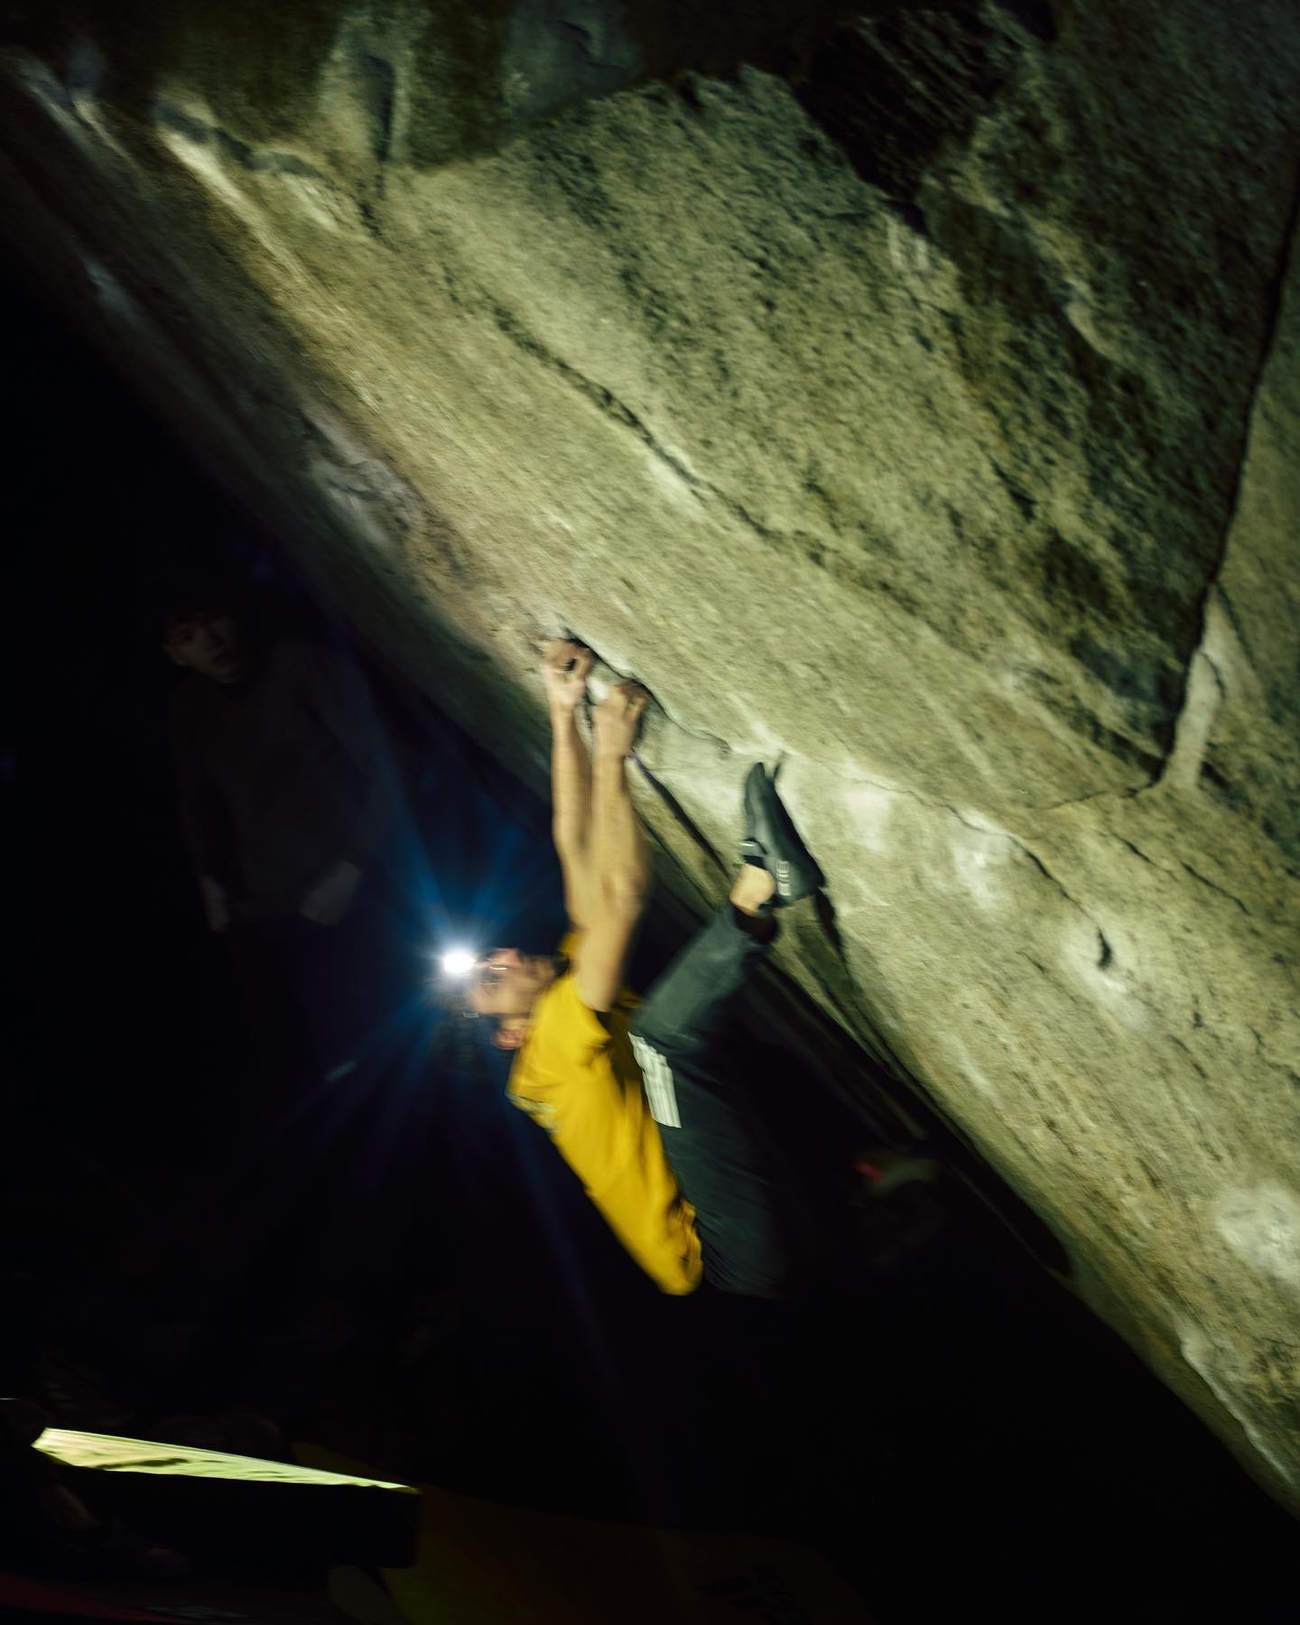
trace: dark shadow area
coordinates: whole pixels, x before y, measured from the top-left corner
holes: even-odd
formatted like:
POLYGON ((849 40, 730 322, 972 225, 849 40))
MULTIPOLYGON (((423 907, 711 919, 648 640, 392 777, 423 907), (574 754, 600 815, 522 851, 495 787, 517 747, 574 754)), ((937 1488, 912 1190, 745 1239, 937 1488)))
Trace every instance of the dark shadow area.
MULTIPOLYGON (((391 744, 405 809, 391 851, 382 1065, 338 1077, 270 1133, 261 1117, 270 1078, 224 940, 208 930, 181 840, 167 735, 173 678, 158 648, 158 558, 215 557, 241 577, 277 628, 341 652, 348 629, 307 595, 269 539, 206 484, 158 424, 76 339, 14 283, 4 286, 3 333, 13 437, 3 600, 7 707, 0 752, 8 957, 0 1134, 0 1391, 31 1397, 60 1424, 286 1459, 302 1440, 354 1455, 380 1476, 416 1478, 491 1500, 609 1520, 782 1535, 826 1554, 881 1622, 961 1618, 1272 1622, 1291 1617, 1295 1526, 1250 1483, 1197 1421, 1085 1312, 1054 1285, 958 1179, 872 1196, 857 1123, 793 1055, 756 1041, 743 1056, 757 1096, 813 1191, 834 1264, 815 1292, 786 1304, 661 1296, 627 1260, 537 1127, 503 1099, 507 1060, 429 998, 429 958, 454 928, 549 949, 563 924, 546 807, 507 778, 478 746, 355 650, 391 744)), ((643 986, 678 944, 662 918, 643 941, 636 978, 643 986)), ((203 1561, 238 1575, 241 1537, 233 1524, 203 1561)), ((26 1554, 67 1568, 66 1541, 26 1554)), ((158 1578, 163 1603, 181 1583, 158 1578)))
MULTIPOLYGON (((882 189, 907 224, 926 230, 912 194, 926 164, 945 143, 964 141, 1014 70, 1021 50, 1050 48, 1058 30, 1051 0, 1004 0, 994 7, 953 0, 917 6, 905 0, 817 0, 801 6, 782 0, 700 6, 683 0, 572 6, 560 0, 494 0, 469 12, 440 6, 417 60, 428 71, 414 75, 403 156, 418 167, 437 165, 475 151, 494 149, 528 126, 586 100, 659 80, 697 106, 692 78, 734 79, 747 66, 788 80, 805 109, 861 175, 882 189)), ((228 0, 220 7, 189 6, 182 27, 204 46, 217 123, 210 128, 157 94, 158 70, 167 67, 168 44, 152 6, 121 0, 110 32, 86 0, 43 7, 14 7, 0 21, 0 39, 34 47, 50 61, 70 61, 78 83, 220 148, 228 160, 256 168, 267 162, 219 123, 225 103, 238 108, 246 127, 270 138, 285 136, 310 115, 317 84, 338 44, 341 8, 301 0, 271 13, 251 0, 228 0), (83 40, 96 34, 115 41, 112 69, 83 40)), ((378 173, 392 158, 396 72, 380 28, 369 41, 360 31, 346 48, 346 74, 378 173)))
POLYGON ((515 6, 503 31, 500 69, 521 68, 529 80, 529 117, 538 118, 575 102, 646 81, 663 81, 698 109, 695 78, 733 80, 748 66, 788 81, 805 110, 830 139, 817 156, 831 158, 836 147, 864 179, 880 188, 903 220, 921 233, 927 228, 913 197, 922 171, 945 145, 967 141, 979 116, 988 111, 1025 51, 1050 48, 1058 29, 1050 0, 1008 0, 990 7, 967 0, 939 0, 920 6, 901 0, 865 0, 856 6, 825 0, 799 5, 780 0, 700 6, 677 0, 635 6, 567 7, 559 0, 535 0, 515 6))

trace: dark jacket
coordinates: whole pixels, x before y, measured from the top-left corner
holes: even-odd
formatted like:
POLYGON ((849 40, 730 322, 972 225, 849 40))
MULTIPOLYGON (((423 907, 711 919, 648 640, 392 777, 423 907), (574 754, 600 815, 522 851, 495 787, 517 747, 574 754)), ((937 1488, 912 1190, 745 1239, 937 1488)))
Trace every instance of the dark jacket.
POLYGON ((391 762, 365 680, 347 657, 302 639, 286 638, 272 644, 250 680, 227 687, 205 678, 191 677, 174 696, 172 727, 184 836, 196 871, 226 885, 236 918, 281 919, 295 915, 306 891, 334 863, 345 858, 365 870, 378 855, 392 817, 391 762))

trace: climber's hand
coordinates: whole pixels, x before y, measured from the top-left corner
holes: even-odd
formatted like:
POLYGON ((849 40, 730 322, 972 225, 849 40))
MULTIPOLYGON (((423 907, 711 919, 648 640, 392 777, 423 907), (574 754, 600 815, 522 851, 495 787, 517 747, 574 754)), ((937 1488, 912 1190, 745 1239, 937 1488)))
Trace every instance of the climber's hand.
POLYGON ((587 678, 594 663, 592 651, 575 641, 551 638, 542 645, 541 671, 545 688, 552 710, 564 712, 573 710, 585 698, 587 678))

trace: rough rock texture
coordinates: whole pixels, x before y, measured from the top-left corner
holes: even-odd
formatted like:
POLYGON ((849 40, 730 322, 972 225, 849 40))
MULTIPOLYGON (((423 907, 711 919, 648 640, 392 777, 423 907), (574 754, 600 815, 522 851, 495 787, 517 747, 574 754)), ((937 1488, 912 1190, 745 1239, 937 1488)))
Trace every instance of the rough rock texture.
POLYGON ((527 775, 542 773, 544 728, 528 643, 537 630, 570 629, 657 694, 645 806, 684 894, 717 896, 745 766, 783 753, 787 795, 829 871, 839 939, 811 919, 785 939, 784 966, 857 1041, 910 1076, 1042 1215, 1067 1249, 1079 1289, 1283 1500, 1300 1509, 1300 1013, 1297 1009, 1300 280, 1294 234, 1300 138, 1300 13, 1283 0, 966 3, 702 7, 524 0, 472 8, 414 1, 144 6, 4 8, 0 229, 394 660, 527 775))

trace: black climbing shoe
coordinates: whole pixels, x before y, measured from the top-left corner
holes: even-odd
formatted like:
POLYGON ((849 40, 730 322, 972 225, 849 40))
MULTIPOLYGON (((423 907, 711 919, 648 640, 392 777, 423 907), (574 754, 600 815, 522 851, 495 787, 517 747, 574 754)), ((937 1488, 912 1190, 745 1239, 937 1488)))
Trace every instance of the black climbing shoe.
POLYGON ((744 793, 745 836, 740 845, 741 860, 770 872, 776 884, 776 892, 771 901, 774 907, 788 906, 816 892, 824 883, 824 875, 797 832, 762 764, 755 764, 746 778, 744 793))

